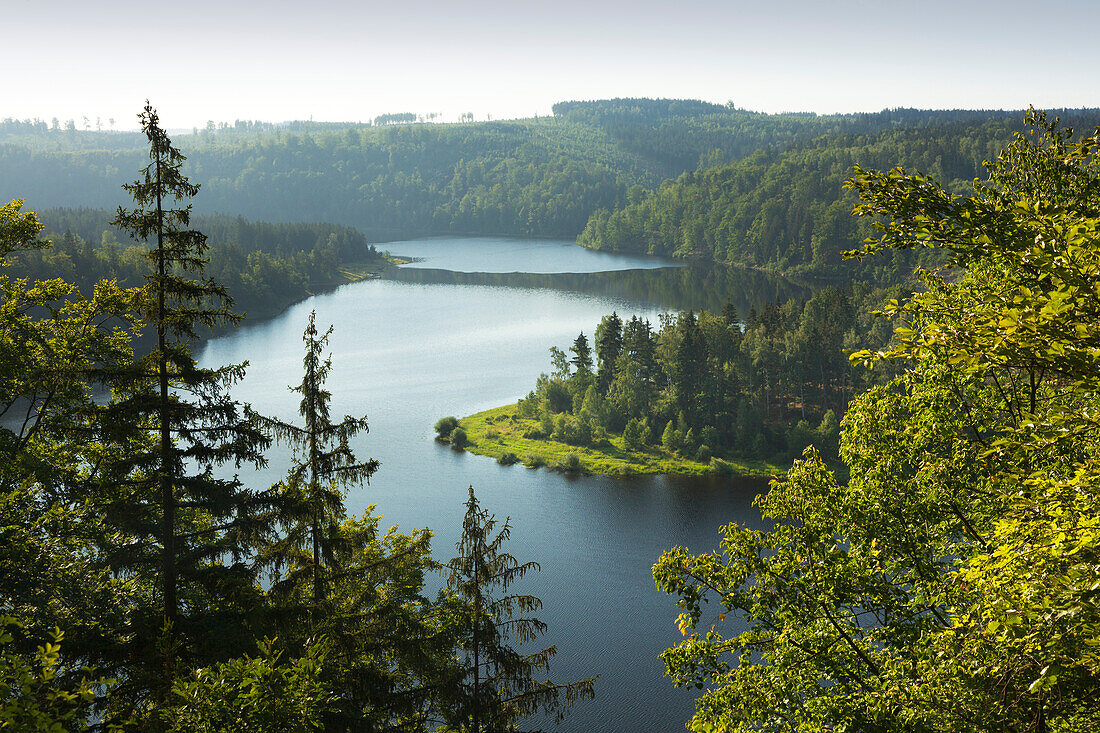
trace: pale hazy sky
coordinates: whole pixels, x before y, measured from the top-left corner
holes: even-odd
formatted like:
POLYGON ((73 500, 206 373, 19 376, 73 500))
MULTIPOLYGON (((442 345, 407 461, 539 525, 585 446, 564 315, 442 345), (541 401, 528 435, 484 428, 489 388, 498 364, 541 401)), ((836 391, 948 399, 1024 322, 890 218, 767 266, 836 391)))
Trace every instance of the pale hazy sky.
POLYGON ((908 0, 705 0, 613 2, 606 0, 464 0, 314 0, 253 2, 202 0, 168 3, 145 0, 0 0, 3 22, 0 67, 5 71, 0 116, 53 118, 116 118, 116 127, 131 127, 146 96, 159 108, 163 124, 171 128, 202 126, 207 119, 318 120, 365 121, 385 112, 441 113, 449 120, 466 111, 496 119, 548 114, 554 101, 632 96, 696 98, 762 111, 872 112, 891 107, 951 108, 1100 107, 1100 0, 908 0))

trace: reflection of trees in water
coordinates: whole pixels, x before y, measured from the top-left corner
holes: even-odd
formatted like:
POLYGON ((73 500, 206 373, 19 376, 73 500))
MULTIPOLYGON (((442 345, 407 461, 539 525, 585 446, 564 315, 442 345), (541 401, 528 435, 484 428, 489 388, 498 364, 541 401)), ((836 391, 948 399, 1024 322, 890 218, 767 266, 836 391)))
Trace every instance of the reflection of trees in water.
POLYGON ((412 283, 435 284, 484 285, 523 288, 551 289, 620 299, 637 303, 642 306, 678 310, 707 310, 718 312, 727 301, 732 302, 741 314, 746 314, 750 307, 760 308, 765 304, 799 297, 808 298, 815 286, 752 270, 714 266, 687 266, 671 268, 628 270, 591 273, 539 274, 525 273, 467 273, 430 269, 392 268, 383 276, 387 279, 412 283))

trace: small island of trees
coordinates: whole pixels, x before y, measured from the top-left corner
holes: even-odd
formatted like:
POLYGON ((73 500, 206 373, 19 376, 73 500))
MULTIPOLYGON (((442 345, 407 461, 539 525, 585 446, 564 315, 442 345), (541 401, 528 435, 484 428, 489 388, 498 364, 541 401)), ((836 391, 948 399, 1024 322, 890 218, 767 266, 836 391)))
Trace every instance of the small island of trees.
POLYGON ((743 320, 731 303, 718 312, 661 314, 657 331, 649 321, 609 314, 597 325, 592 343, 582 331, 567 351, 551 346, 552 373, 540 375, 533 390, 512 407, 493 410, 463 419, 445 418, 435 425, 438 437, 456 447, 497 457, 501 462, 618 474, 645 473, 771 473, 811 445, 836 462, 839 423, 852 396, 883 376, 850 368, 846 353, 861 347, 879 348, 891 338, 888 320, 875 318, 872 311, 888 292, 855 284, 843 289, 828 286, 804 301, 796 299, 751 310, 743 320))

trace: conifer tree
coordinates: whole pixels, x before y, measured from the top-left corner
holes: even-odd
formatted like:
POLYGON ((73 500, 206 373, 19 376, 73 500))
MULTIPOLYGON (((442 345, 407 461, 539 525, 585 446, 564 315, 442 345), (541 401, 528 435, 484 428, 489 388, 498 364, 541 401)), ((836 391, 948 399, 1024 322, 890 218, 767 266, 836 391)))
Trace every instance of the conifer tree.
POLYGON ((114 569, 150 583, 147 611, 135 614, 122 636, 135 646, 125 653, 136 695, 153 684, 163 696, 170 687, 178 659, 183 665, 221 658, 252 646, 240 618, 256 584, 243 559, 262 528, 256 517, 266 501, 264 495, 247 489, 238 479, 217 476, 214 469, 225 464, 262 464, 267 439, 247 420, 227 389, 244 374, 244 365, 199 369, 188 345, 201 329, 239 322, 225 287, 202 275, 207 237, 189 226, 191 206, 185 202, 199 191, 180 170, 185 159, 160 126, 156 111, 147 103, 138 120, 149 142, 149 162, 136 182, 124 186, 135 202, 135 209, 119 208, 113 223, 148 245, 149 266, 140 314, 155 333, 156 341, 150 352, 111 376, 114 397, 103 413, 107 437, 124 446, 103 476, 102 495, 108 502, 105 521, 114 530, 109 551, 114 569), (160 678, 150 683, 137 679, 151 672, 160 678), (150 657, 158 662, 151 670, 150 657))
POLYGON ((614 311, 612 314, 603 318, 596 330, 595 339, 597 358, 597 383, 600 394, 606 395, 615 376, 617 360, 622 350, 623 342, 622 321, 614 311))
POLYGON ((302 383, 291 389, 300 394, 299 414, 303 419, 303 426, 251 414, 272 437, 295 448, 299 455, 283 484, 283 507, 292 511, 283 516, 283 535, 265 551, 262 561, 290 569, 273 590, 287 592, 307 577, 311 590, 311 618, 325 602, 326 587, 336 552, 335 543, 340 541, 339 523, 345 518, 342 488, 368 480, 380 465, 374 458, 360 463, 349 445, 350 438, 368 430, 366 417, 355 418, 347 416, 339 423, 332 422, 330 414, 331 393, 324 386, 331 367, 331 360, 322 354, 333 328, 319 335, 313 311, 302 338, 306 345, 302 383))
POLYGON ((506 519, 499 529, 497 520, 480 506, 471 486, 466 506, 462 536, 456 546, 460 554, 449 563, 448 589, 460 600, 463 615, 461 648, 464 653, 457 686, 458 701, 451 711, 452 725, 465 733, 492 733, 515 730, 518 721, 539 711, 557 713, 559 720, 574 702, 593 698, 595 677, 564 684, 536 680, 535 675, 546 670, 556 650, 553 646, 527 654, 521 653, 513 646, 528 643, 545 632, 546 624, 528 615, 541 609, 541 602, 536 596, 508 593, 510 587, 530 571, 540 569, 537 562, 520 563, 502 549, 510 534, 510 521, 506 519))
POLYGON ((425 571, 439 567, 430 557, 430 533, 426 529, 404 534, 393 529, 382 534, 372 505, 362 517, 347 516, 343 495, 349 487, 368 481, 380 464, 374 459, 359 461, 349 443, 355 436, 368 430, 366 417, 348 417, 333 423, 330 412, 331 393, 324 387, 332 362, 324 353, 332 327, 320 334, 312 312, 302 338, 305 344, 302 383, 290 389, 300 394, 302 426, 250 413, 270 436, 295 448, 296 458, 285 479, 275 489, 271 527, 278 528, 256 554, 255 567, 269 571, 270 589, 267 635, 277 636, 295 657, 305 658, 322 648, 326 657, 320 677, 337 697, 324 714, 324 727, 329 730, 420 729, 435 712, 441 675, 453 667, 453 649, 433 606, 422 594, 425 571))
POLYGON ((698 423, 699 403, 706 372, 706 345, 704 336, 692 311, 681 312, 677 318, 675 328, 678 338, 675 342, 675 350, 670 365, 670 375, 675 401, 683 416, 686 412, 688 424, 698 423))
POLYGON ((642 377, 648 385, 655 389, 660 387, 662 371, 657 362, 656 355, 656 346, 651 325, 648 320, 643 321, 635 316, 625 324, 623 332, 623 350, 630 355, 634 362, 639 366, 642 377))
POLYGON ((573 344, 569 349, 574 356, 569 362, 575 368, 574 377, 581 380, 584 384, 580 392, 582 395, 592 377, 592 352, 587 338, 582 331, 575 340, 573 344))

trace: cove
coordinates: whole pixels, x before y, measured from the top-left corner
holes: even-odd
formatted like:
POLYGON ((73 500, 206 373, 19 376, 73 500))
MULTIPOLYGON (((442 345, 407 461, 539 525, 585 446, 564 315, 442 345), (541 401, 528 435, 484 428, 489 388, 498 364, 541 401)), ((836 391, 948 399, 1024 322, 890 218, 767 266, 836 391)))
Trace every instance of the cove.
MULTIPOLYGON (((751 499, 766 487, 766 481, 721 477, 615 479, 500 466, 490 459, 456 452, 433 441, 432 425, 441 415, 464 415, 516 401, 549 366, 549 345, 567 346, 581 329, 590 337, 601 317, 613 310, 655 321, 662 310, 719 306, 729 297, 742 308, 797 291, 797 286, 748 273, 719 275, 642 258, 615 257, 613 268, 606 255, 559 242, 433 239, 424 246, 441 250, 438 255, 387 244, 391 252, 425 258, 414 266, 398 268, 380 279, 356 282, 296 304, 274 319, 249 325, 203 344, 200 362, 204 366, 250 361, 246 377, 233 394, 263 413, 285 419, 296 418, 298 397, 286 388, 301 381, 302 334, 309 312, 316 309, 318 325, 332 324, 332 415, 367 415, 371 431, 353 444, 358 456, 377 458, 382 464, 369 485, 350 491, 348 510, 357 514, 374 504, 384 527, 432 528, 434 556, 443 562, 451 557, 460 531, 467 486, 473 485, 483 506, 500 518, 511 517, 514 531, 506 549, 521 561, 535 560, 542 566, 516 590, 540 596, 549 632, 538 643, 558 646, 549 676, 564 681, 600 673, 595 700, 579 704, 559 727, 564 731, 680 731, 692 713, 694 694, 671 687, 657 654, 680 639, 675 602, 655 589, 650 568, 661 552, 679 544, 699 553, 717 547, 719 527, 730 522, 761 524, 751 499), (541 273, 524 273, 521 267, 533 251, 542 259, 541 273), (459 272, 438 265, 470 268, 459 272)), ((270 466, 245 478, 261 487, 281 479, 290 456, 277 445, 269 453, 270 466)), ((432 595, 443 581, 431 578, 432 595)))

